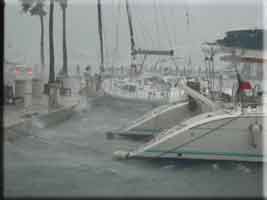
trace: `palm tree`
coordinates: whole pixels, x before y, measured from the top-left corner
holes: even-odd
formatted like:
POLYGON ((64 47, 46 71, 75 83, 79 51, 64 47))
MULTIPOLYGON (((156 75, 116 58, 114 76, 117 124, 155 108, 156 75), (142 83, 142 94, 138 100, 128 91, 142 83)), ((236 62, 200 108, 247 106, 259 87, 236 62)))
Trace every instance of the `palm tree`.
POLYGON ((44 6, 45 0, 20 0, 20 1, 22 5, 22 9, 24 13, 29 13, 33 16, 39 16, 40 20, 41 29, 40 48, 40 56, 41 60, 42 74, 44 71, 45 62, 44 45, 44 17, 47 13, 45 10, 45 4, 44 6))
POLYGON ((54 59, 55 61, 54 52, 54 39, 53 35, 54 31, 53 27, 54 19, 54 0, 50 0, 49 17, 49 57, 50 61, 49 66, 49 78, 47 86, 49 97, 48 101, 49 107, 54 108, 56 108, 59 104, 57 96, 58 92, 58 89, 57 84, 55 78, 55 66, 54 59))
POLYGON ((49 71, 49 83, 51 83, 55 82, 55 75, 54 58, 54 44, 53 31, 54 33, 53 26, 53 21, 54 15, 53 17, 54 11, 54 0, 50 0, 49 17, 49 54, 50 58, 49 71))
POLYGON ((32 6, 34 2, 34 0, 19 0, 21 3, 22 7, 22 11, 25 13, 27 13, 30 9, 32 6))
POLYGON ((30 12, 32 16, 37 15, 40 17, 41 32, 40 47, 41 64, 42 68, 42 72, 44 72, 45 61, 44 48, 44 17, 47 13, 44 8, 44 0, 39 0, 32 8, 30 11, 30 12))
POLYGON ((67 49, 66 32, 66 12, 67 4, 67 0, 57 0, 57 3, 58 1, 62 10, 62 31, 63 37, 63 41, 62 45, 63 44, 62 48, 63 52, 63 62, 62 71, 63 75, 68 76, 68 64, 67 53, 67 49))

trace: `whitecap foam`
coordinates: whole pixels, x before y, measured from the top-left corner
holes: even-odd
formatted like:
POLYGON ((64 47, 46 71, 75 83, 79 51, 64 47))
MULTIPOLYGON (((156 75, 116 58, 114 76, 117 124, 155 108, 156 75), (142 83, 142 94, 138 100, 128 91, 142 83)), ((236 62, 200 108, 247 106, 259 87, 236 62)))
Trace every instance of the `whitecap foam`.
POLYGON ((172 169, 176 166, 174 165, 166 165, 161 168, 163 169, 172 169))
POLYGON ((216 163, 212 164, 213 171, 214 170, 219 170, 220 168, 218 163, 216 163))
POLYGON ((242 164, 237 164, 237 165, 236 169, 245 173, 251 173, 251 169, 246 166, 242 164))
POLYGON ((38 118, 33 117, 32 120, 32 126, 38 128, 44 128, 45 126, 45 124, 38 118))

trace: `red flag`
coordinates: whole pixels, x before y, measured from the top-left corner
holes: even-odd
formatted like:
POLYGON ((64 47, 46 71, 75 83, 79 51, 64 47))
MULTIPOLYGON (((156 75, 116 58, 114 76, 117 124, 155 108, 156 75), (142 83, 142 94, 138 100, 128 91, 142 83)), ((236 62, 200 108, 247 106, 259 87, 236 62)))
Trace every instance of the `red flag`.
POLYGON ((239 86, 240 91, 242 91, 251 90, 252 88, 252 87, 249 81, 243 81, 245 82, 241 82, 241 84, 239 86))

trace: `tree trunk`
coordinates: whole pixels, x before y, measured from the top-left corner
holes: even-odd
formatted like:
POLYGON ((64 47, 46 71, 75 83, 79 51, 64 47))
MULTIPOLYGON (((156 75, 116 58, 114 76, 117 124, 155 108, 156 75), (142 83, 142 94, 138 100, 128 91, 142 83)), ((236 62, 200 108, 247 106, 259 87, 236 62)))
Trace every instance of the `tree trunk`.
POLYGON ((49 77, 49 83, 51 83, 55 82, 55 71, 54 66, 54 48, 53 31, 53 20, 54 4, 54 0, 50 0, 50 4, 49 21, 49 50, 50 60, 49 77))
POLYGON ((44 48, 44 22, 43 17, 44 16, 40 15, 41 30, 41 34, 40 47, 41 64, 41 73, 44 74, 45 61, 44 48))
POLYGON ((65 76, 68 76, 68 70, 67 49, 66 33, 66 8, 64 8, 66 7, 62 8, 62 16, 63 22, 62 20, 63 28, 63 72, 65 76))

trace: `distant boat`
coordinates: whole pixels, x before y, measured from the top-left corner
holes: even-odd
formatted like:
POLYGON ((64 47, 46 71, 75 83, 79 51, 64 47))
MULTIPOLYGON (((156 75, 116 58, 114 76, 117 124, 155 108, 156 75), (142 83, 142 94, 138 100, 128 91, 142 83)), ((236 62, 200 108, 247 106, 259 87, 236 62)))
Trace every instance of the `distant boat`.
POLYGON ((137 65, 136 62, 136 55, 144 55, 144 61, 147 55, 173 56, 173 50, 157 50, 137 49, 135 46, 134 34, 133 30, 131 14, 129 5, 127 0, 126 1, 126 8, 128 19, 130 33, 131 53, 131 57, 130 72, 126 76, 118 77, 114 77, 108 78, 103 81, 102 87, 106 95, 110 96, 110 97, 123 100, 140 101, 157 104, 165 104, 182 101, 186 101, 187 97, 185 94, 176 84, 180 76, 174 75, 168 77, 157 74, 148 73, 144 73, 143 70, 144 63, 137 65))
POLYGON ((184 91, 179 88, 176 84, 178 82, 178 78, 174 76, 162 77, 163 76, 153 75, 144 74, 132 80, 129 77, 104 79, 102 86, 104 90, 106 95, 116 98, 127 100, 148 102, 156 104, 166 104, 179 101, 186 101, 187 97, 184 91))

